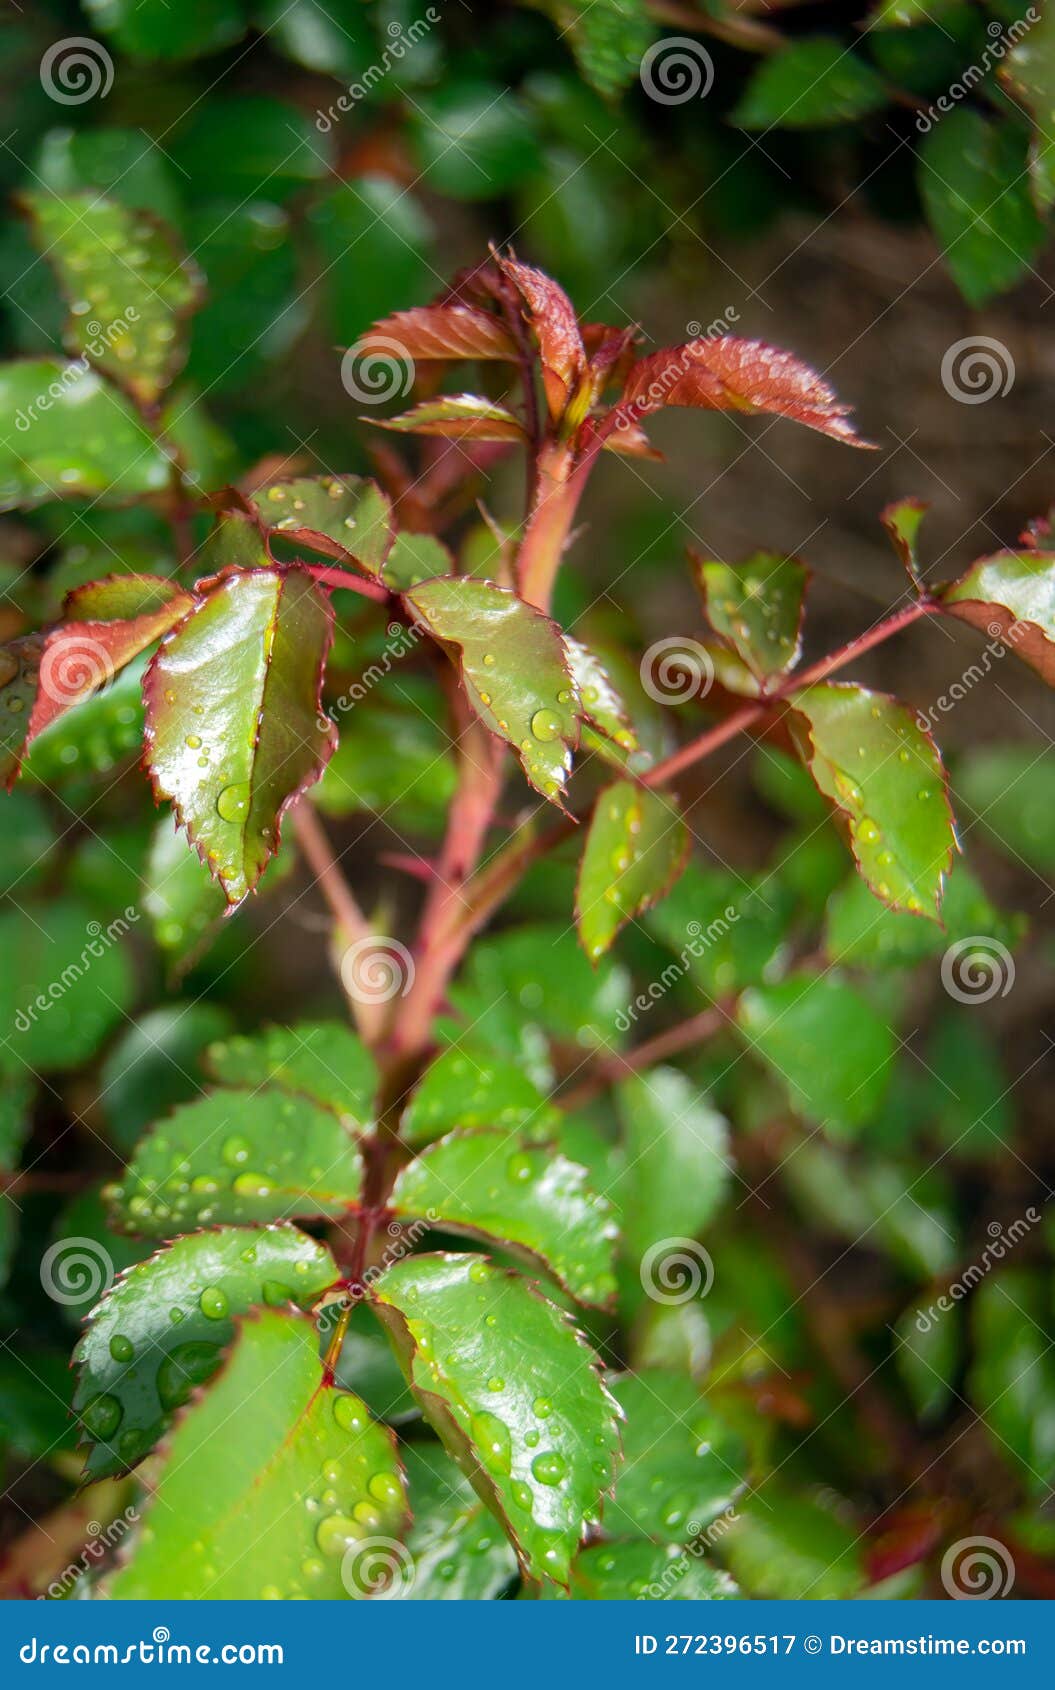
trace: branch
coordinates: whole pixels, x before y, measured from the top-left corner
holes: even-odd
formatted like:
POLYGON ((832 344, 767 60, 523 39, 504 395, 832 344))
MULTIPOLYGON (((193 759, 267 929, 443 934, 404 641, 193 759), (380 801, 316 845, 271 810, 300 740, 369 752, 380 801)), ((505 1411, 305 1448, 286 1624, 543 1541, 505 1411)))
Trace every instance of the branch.
MULTIPOLYGON (((318 817, 307 798, 302 798, 293 813, 294 827, 302 854, 315 876, 315 881, 328 905, 338 927, 350 943, 368 941, 377 935, 361 909, 345 878, 318 817)), ((384 1033, 384 1002, 361 1001, 346 990, 342 978, 341 983, 360 1034, 367 1044, 375 1044, 384 1033)))
POLYGON ((729 1022, 729 1008, 720 1002, 684 1022, 669 1028, 626 1053, 614 1052, 602 1059, 581 1083, 555 1099, 561 1109, 572 1110, 589 1101, 608 1086, 637 1073, 676 1053, 695 1046, 719 1033, 729 1022))
POLYGON ((389 589, 378 582, 352 574, 343 570, 308 564, 303 565, 316 581, 329 586, 348 589, 380 603, 388 603, 393 596, 389 589))

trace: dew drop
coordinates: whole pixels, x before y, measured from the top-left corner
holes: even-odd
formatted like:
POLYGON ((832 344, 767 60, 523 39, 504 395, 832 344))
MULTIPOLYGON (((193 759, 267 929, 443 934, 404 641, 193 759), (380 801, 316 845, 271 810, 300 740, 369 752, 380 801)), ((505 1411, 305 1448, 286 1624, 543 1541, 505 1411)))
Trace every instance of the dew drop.
POLYGON ((82 1418, 86 1430, 95 1438, 101 1440, 109 1438, 115 1431, 120 1422, 122 1414, 121 1405, 115 1397, 108 1395, 100 1395, 89 1404, 84 1411, 82 1418))
POLYGON ((199 1299, 199 1307, 206 1318, 213 1320, 223 1319, 227 1315, 229 1306, 227 1297, 220 1286, 207 1286, 201 1293, 199 1299))
POLYGON ((560 738, 561 734, 561 726, 560 719, 552 709, 540 709, 534 713, 530 722, 531 732, 537 740, 544 742, 551 742, 560 738))
POLYGON ((225 787, 220 793, 216 801, 216 809, 221 818, 228 821, 235 821, 248 809, 250 790, 247 782, 238 782, 225 787))
POLYGON ((126 1363, 132 1361, 134 1354, 134 1346, 126 1335, 118 1333, 110 1338, 109 1347, 110 1355, 117 1363, 126 1363))
POLYGON ((541 1484, 552 1486, 559 1484, 567 1472, 567 1464, 564 1458, 556 1451, 542 1453, 534 1458, 532 1465, 532 1473, 541 1484))

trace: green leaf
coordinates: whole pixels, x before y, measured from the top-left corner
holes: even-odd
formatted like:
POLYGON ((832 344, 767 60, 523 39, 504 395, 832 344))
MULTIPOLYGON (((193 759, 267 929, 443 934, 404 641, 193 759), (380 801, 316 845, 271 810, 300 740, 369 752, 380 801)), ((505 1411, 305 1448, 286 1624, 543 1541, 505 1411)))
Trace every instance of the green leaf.
POLYGON ((1025 926, 1024 918, 997 911, 970 870, 957 859, 948 881, 942 905, 942 927, 920 921, 907 912, 890 910, 857 875, 851 875, 828 902, 825 930, 825 952, 833 961, 864 966, 905 966, 942 953, 962 938, 983 934, 1011 947, 1021 939, 1025 926))
POLYGON ((963 1346, 962 1320, 959 1308, 951 1302, 947 1310, 925 1309, 913 1304, 906 1309, 893 1329, 895 1364, 917 1415, 926 1424, 940 1418, 956 1399, 956 1382, 963 1346))
POLYGON ((1015 123, 990 121, 981 112, 961 107, 944 115, 924 136, 917 153, 919 186, 927 217, 959 289, 970 304, 979 305, 1013 285, 1028 270, 1047 237, 1045 227, 1032 204, 1026 162, 1026 139, 1015 123))
POLYGON ((1046 6, 1035 21, 1016 13, 1007 34, 1015 42, 1000 70, 1001 80, 1006 83, 1017 105, 1025 105, 1032 114, 1035 127, 1030 147, 1029 164, 1034 201, 1042 211, 1049 210, 1055 200, 1055 55, 1055 18, 1046 6))
POLYGON ((200 300, 202 284, 198 272, 180 255, 167 229, 151 214, 87 192, 60 197, 54 194, 25 193, 20 200, 30 219, 36 243, 53 268, 71 313, 65 336, 67 348, 75 357, 86 359, 143 405, 155 404, 183 364, 186 352, 181 325, 200 300))
POLYGON ((26 1071, 46 1073, 75 1068, 93 1055, 112 1028, 122 1020, 130 1008, 136 990, 128 940, 137 916, 133 908, 104 926, 88 904, 71 898, 59 898, 39 903, 26 898, 19 908, 0 911, 0 952, 5 962, 0 974, 0 1026, 5 1030, 0 1046, 0 1072, 16 1076, 26 1071))
POLYGON ((644 1262, 661 1242, 674 1246, 697 1237, 719 1209, 730 1180, 727 1123, 686 1076, 673 1068, 660 1067, 622 1082, 615 1093, 626 1155, 626 1169, 615 1194, 622 1211, 622 1228, 627 1256, 653 1277, 662 1275, 661 1256, 649 1270, 644 1262))
POLYGON ((679 1600, 694 1601, 733 1600, 741 1594, 730 1576, 705 1559, 700 1545, 682 1551, 675 1545, 660 1545, 641 1540, 617 1540, 595 1545, 581 1552, 572 1565, 569 1595, 572 1600, 679 1600))
POLYGON ((887 696, 851 684, 823 683, 792 694, 790 703, 807 728, 802 755, 818 788, 847 817, 851 844, 859 871, 877 896, 890 905, 937 921, 945 877, 950 868, 956 843, 943 766, 934 742, 906 706, 887 696))
POLYGON ((220 577, 156 654, 143 684, 147 708, 147 761, 157 796, 172 800, 180 825, 221 884, 230 905, 238 904, 253 888, 278 846, 281 815, 322 770, 335 742, 335 729, 320 719, 320 688, 333 625, 330 606, 305 570, 257 568, 232 570, 220 577))
POLYGON ((549 1035, 585 1050, 617 1048, 624 1037, 616 1023, 627 1002, 631 988, 629 972, 607 959, 594 970, 568 927, 534 924, 478 943, 471 949, 463 978, 450 991, 451 1002, 472 1025, 475 1037, 490 1041, 507 1054, 520 1054, 523 1021, 542 1027, 549 1035))
POLYGON ((806 128, 830 126, 851 122, 887 105, 888 96, 884 82, 862 58, 855 56, 840 38, 821 35, 793 42, 760 62, 730 119, 742 128, 764 130, 774 126, 806 128))
POLYGON ((364 696, 378 667, 371 664, 331 707, 341 722, 338 746, 312 796, 312 803, 328 815, 339 816, 372 811, 397 831, 435 835, 440 832, 457 784, 457 768, 441 729, 425 711, 419 690, 412 685, 413 677, 399 675, 397 696, 364 696))
POLYGON ((443 394, 419 402, 409 411, 398 416, 376 419, 375 426, 398 432, 456 439, 521 443, 526 440, 524 428, 513 412, 506 407, 483 396, 461 393, 454 395, 443 394))
POLYGON ((316 125, 311 114, 299 105, 265 94, 233 94, 223 90, 187 104, 185 121, 166 143, 171 158, 194 183, 207 184, 210 197, 228 199, 238 205, 255 198, 283 203, 306 184, 325 181, 332 169, 332 142, 316 125))
POLYGON ((159 948, 176 964, 189 964, 206 946, 209 934, 216 927, 226 908, 226 900, 222 889, 211 876, 196 852, 177 829, 170 814, 164 814, 158 821, 152 837, 142 895, 142 907, 152 921, 154 939, 159 948))
POLYGON ((399 533, 396 538, 385 564, 382 580, 394 590, 402 592, 438 576, 451 576, 454 572, 454 560, 448 548, 434 536, 427 534, 399 533))
POLYGON ((578 696, 570 674, 559 629, 552 620, 508 590, 466 578, 434 579, 411 590, 405 600, 434 637, 458 649, 461 677, 472 706, 488 727, 516 749, 529 782, 545 796, 558 800, 571 768, 571 750, 579 743, 578 696))
POLYGON ((557 0, 552 9, 562 36, 568 39, 583 76, 600 94, 611 95, 619 93, 637 80, 641 59, 654 35, 654 27, 644 0, 557 0))
POLYGON ((201 1398, 185 1410, 173 1432, 128 1562, 107 1582, 107 1595, 121 1599, 345 1598, 368 1595, 409 1577, 409 1556, 400 1543, 406 1522, 404 1486, 391 1434, 371 1421, 360 1399, 325 1383, 311 1321, 295 1314, 268 1309, 244 1320, 221 1376, 201 1398))
POLYGON ((369 17, 356 0, 335 6, 331 0, 268 0, 257 12, 257 27, 266 32, 269 46, 310 70, 338 77, 342 81, 355 82, 370 69, 377 51, 369 17))
POLYGON ((494 199, 529 178, 539 164, 538 143, 528 113, 514 94, 495 83, 448 79, 443 85, 416 100, 412 127, 420 168, 431 191, 457 199, 494 199))
POLYGON ((610 1204, 590 1188, 587 1171, 547 1145, 528 1144, 502 1127, 455 1131, 432 1145, 400 1171, 388 1202, 399 1217, 426 1217, 434 1227, 506 1246, 515 1254, 553 1274, 578 1301, 602 1307, 615 1295, 614 1242, 617 1233, 610 1204))
POLYGON ((547 1118, 550 1106, 528 1074, 516 1062, 504 1061, 469 1041, 462 1041, 443 1053, 428 1067, 410 1099, 400 1122, 400 1135, 407 1143, 418 1147, 432 1142, 455 1127, 470 1128, 497 1125, 509 1132, 547 1118))
POLYGON ((949 613, 962 619, 989 636, 989 642, 996 642, 995 654, 987 642, 984 672, 988 672, 990 655, 1001 656, 1008 648, 1038 672, 1048 685, 1055 685, 1055 554, 1029 551, 999 553, 976 561, 962 578, 940 590, 939 600, 949 613))
POLYGON ((1050 1408, 1055 1395, 1055 1364, 1050 1351, 1050 1286, 1044 1276, 1021 1269, 1010 1269, 980 1286, 973 1299, 971 1312, 975 1359, 968 1378, 968 1395, 989 1434, 994 1449, 1005 1461, 1010 1460, 1028 1493, 1041 1497, 1048 1493, 1055 1455, 1055 1419, 1050 1408))
POLYGON ((939 18, 943 12, 950 10, 961 4, 961 0, 879 0, 868 19, 869 29, 904 28, 929 23, 939 18))
POLYGON ((623 1435, 624 1462, 617 1479, 614 1501, 606 1507, 605 1530, 617 1537, 645 1536, 666 1544, 693 1541, 719 1516, 732 1513, 734 1503, 748 1481, 751 1465, 743 1440, 704 1399, 692 1379, 671 1369, 651 1368, 616 1378, 611 1389, 625 1416, 623 1435))
POLYGON ((580 696, 583 718, 614 744, 626 752, 639 750, 638 736, 630 719, 626 704, 599 657, 578 640, 566 635, 564 640, 569 669, 580 696))
POLYGON ((781 883, 768 876, 754 883, 731 871, 705 869, 691 861, 684 875, 659 907, 649 914, 646 925, 675 953, 678 960, 661 973, 652 992, 640 994, 626 1010, 634 1022, 647 1015, 655 1004, 686 975, 710 998, 722 998, 750 984, 760 984, 780 973, 787 951, 788 930, 795 912, 793 898, 781 883))
POLYGON ((111 1048, 99 1074, 102 1084, 101 1101, 112 1140, 124 1153, 131 1150, 142 1131, 167 1110, 198 1095, 201 1089, 199 1058, 203 1047, 229 1030, 231 1016, 222 1006, 203 1002, 168 1003, 148 1012, 130 1025, 111 1048))
POLYGON ((579 870, 576 897, 576 923, 586 954, 595 959, 607 952, 622 926, 663 899, 684 868, 690 847, 690 834, 672 799, 629 781, 617 781, 600 793, 591 818, 579 870))
POLYGON ((79 1331, 113 1278, 153 1253, 154 1243, 122 1236, 111 1228, 101 1186, 95 1183, 64 1205, 51 1230, 51 1242, 42 1260, 41 1272, 46 1291, 60 1307, 63 1318, 79 1331))
POLYGON ((47 191, 64 198, 88 188, 133 210, 147 210, 173 224, 178 221, 180 208, 173 170, 159 148, 143 130, 108 126, 77 130, 64 126, 48 130, 42 137, 33 177, 47 191))
POLYGON ((90 1316, 73 1358, 79 1376, 74 1401, 88 1445, 86 1475, 94 1479, 138 1462, 159 1440, 173 1413, 216 1370, 234 1333, 234 1317, 259 1304, 310 1303, 339 1276, 328 1249, 289 1225, 260 1228, 229 1228, 196 1233, 179 1239, 123 1273, 90 1316))
POLYGON ((356 1202, 361 1189, 362 1163, 356 1143, 333 1112, 277 1090, 220 1090, 179 1108, 141 1141, 121 1180, 107 1191, 117 1224, 139 1235, 165 1237, 211 1222, 237 1224, 300 1217, 339 1217, 356 1202))
POLYGON ((902 563, 913 585, 918 588, 921 583, 916 544, 919 529, 929 506, 919 499, 907 498, 887 505, 881 513, 881 520, 902 563))
POLYGON ((800 654, 803 611, 809 572, 799 561, 780 554, 758 551, 737 565, 694 558, 694 572, 708 620, 719 638, 741 659, 759 684, 778 680, 796 665, 800 654))
POLYGON ((171 464, 127 399, 116 393, 99 375, 81 364, 41 357, 0 364, 0 510, 27 508, 57 499, 86 498, 111 505, 163 490, 170 484, 171 464))
POLYGON ((292 541, 342 561, 358 563, 367 574, 379 578, 396 535, 390 501, 374 481, 351 475, 283 479, 270 482, 252 494, 250 499, 263 526, 292 541))
POLYGON ((408 188, 382 175, 366 175, 343 180, 313 206, 308 215, 308 227, 315 236, 321 259, 320 272, 328 294, 329 313, 335 338, 348 347, 371 324, 392 311, 414 305, 435 286, 435 275, 430 262, 433 233, 431 222, 408 188))
POLYGON ((488 1508, 483 1504, 461 1472, 438 1444, 407 1444, 402 1452, 406 1467, 412 1523, 406 1542, 414 1557, 414 1576, 408 1594, 416 1600, 486 1600, 498 1598, 518 1575, 515 1555, 488 1508))
POLYGON ((984 833, 1011 858, 1022 860, 1046 876, 1055 868, 1055 838, 1050 821, 1055 809, 1055 755, 1038 749, 1032 744, 990 745, 971 752, 958 769, 957 792, 975 815, 984 833))
POLYGON ((833 972, 818 975, 800 972, 777 984, 750 988, 740 997, 738 1022, 752 1050, 782 1082, 793 1110, 837 1133, 849 1133, 867 1121, 880 1107, 890 1076, 896 1048, 895 1034, 866 998, 833 972))
POLYGON ((186 0, 175 8, 157 2, 144 4, 142 0, 85 0, 85 10, 91 22, 104 31, 119 49, 134 59, 168 61, 188 59, 214 52, 241 38, 247 27, 246 9, 241 0, 186 0))
POLYGON ((769 1480, 763 1490, 740 1507, 729 1531, 721 1539, 721 1557, 745 1593, 756 1598, 831 1600, 847 1599, 859 1594, 864 1583, 862 1532, 845 1518, 830 1493, 821 1498, 792 1491, 779 1481, 769 1480))
POLYGON ((336 1022, 308 1022, 290 1028, 270 1027, 255 1036, 236 1036, 211 1045, 206 1054, 206 1065, 214 1077, 225 1085, 240 1087, 274 1087, 335 1112, 351 1130, 365 1130, 373 1121, 378 1078, 375 1060, 348 1027, 336 1022))
POLYGON ((416 1395, 448 1449, 505 1526, 526 1575, 565 1583, 573 1554, 589 1522, 598 1518, 601 1497, 611 1484, 618 1442, 617 1411, 599 1377, 591 1351, 557 1308, 536 1294, 518 1275, 498 1270, 479 1257, 435 1254, 397 1262, 376 1281, 372 1291, 396 1341, 416 1395))

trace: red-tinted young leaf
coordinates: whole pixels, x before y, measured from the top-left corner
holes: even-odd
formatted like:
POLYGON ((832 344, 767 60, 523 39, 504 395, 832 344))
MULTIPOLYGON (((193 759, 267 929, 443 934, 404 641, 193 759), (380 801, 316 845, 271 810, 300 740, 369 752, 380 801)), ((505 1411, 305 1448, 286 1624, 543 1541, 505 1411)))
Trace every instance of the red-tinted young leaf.
POLYGON ((358 352, 384 351, 390 353, 397 346, 408 361, 453 360, 463 359, 517 361, 518 349, 507 327, 495 314, 466 305, 453 303, 415 308, 395 313, 375 323, 355 344, 358 352))
POLYGON ((172 800, 178 821, 234 906, 252 890, 279 844, 280 818, 304 789, 319 777, 337 741, 334 727, 321 715, 320 690, 333 627, 329 600, 301 567, 232 570, 200 585, 197 603, 155 655, 143 683, 147 710, 146 759, 157 797, 172 800))
POLYGON ((859 438, 848 418, 850 408, 839 402, 832 388, 817 373, 789 353, 762 342, 727 337, 702 338, 658 351, 639 361, 632 370, 622 400, 608 419, 609 428, 619 428, 665 406, 676 406, 782 415, 848 444, 861 447, 870 445, 859 438))
POLYGON ((395 431, 450 438, 484 441, 521 441, 526 437, 521 424, 511 411, 485 397, 471 394, 444 395, 422 401, 400 416, 376 421, 375 426, 395 431))
POLYGON ((618 427, 604 437, 603 442, 604 449, 624 455, 638 457, 652 461, 663 461, 664 455, 652 445, 644 431, 637 423, 627 420, 623 425, 618 427))
POLYGON ((917 588, 921 586, 916 548, 916 540, 921 523, 929 507, 927 503, 915 498, 906 498, 887 505, 881 513, 881 520, 910 579, 917 588))
POLYGON ((6 738, 5 776, 10 787, 32 740, 63 713, 109 683, 118 671, 175 625, 192 605, 192 597, 161 576, 114 576, 77 588, 68 596, 64 608, 68 619, 40 636, 18 642, 0 652, 0 686, 16 726, 6 738))
POLYGON ((586 369, 586 355, 574 307, 563 289, 549 276, 512 258, 499 257, 498 261, 503 274, 513 282, 527 308, 527 318, 538 343, 542 365, 544 388, 551 417, 560 417, 578 385, 586 369))
POLYGON ((1019 552, 1005 552, 977 560, 961 579, 941 589, 939 596, 943 607, 952 615, 966 621, 1010 649, 1037 672, 1048 685, 1055 685, 1055 553, 1027 550, 1019 552))

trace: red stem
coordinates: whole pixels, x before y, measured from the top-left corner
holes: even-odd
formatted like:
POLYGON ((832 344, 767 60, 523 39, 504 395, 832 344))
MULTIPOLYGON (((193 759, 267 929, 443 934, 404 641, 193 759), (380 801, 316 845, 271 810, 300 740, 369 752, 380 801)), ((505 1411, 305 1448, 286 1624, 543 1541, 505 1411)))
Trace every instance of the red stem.
POLYGON ((764 718, 771 709, 802 689, 821 682, 869 650, 924 616, 938 611, 941 607, 927 600, 919 600, 879 623, 875 627, 780 685, 758 701, 745 706, 656 765, 640 777, 642 784, 651 787, 668 783, 688 768, 764 718))
POLYGON ((342 570, 313 565, 304 565, 315 580, 326 585, 348 589, 378 602, 387 603, 393 596, 390 591, 381 584, 349 573, 342 570))
MULTIPOLYGON (((347 883, 316 813, 307 798, 302 798, 292 814, 299 846, 338 925, 350 943, 374 938, 375 933, 347 883)), ((365 1042, 376 1043, 383 1034, 385 1004, 360 1000, 349 994, 349 1003, 359 1031, 365 1042)))

